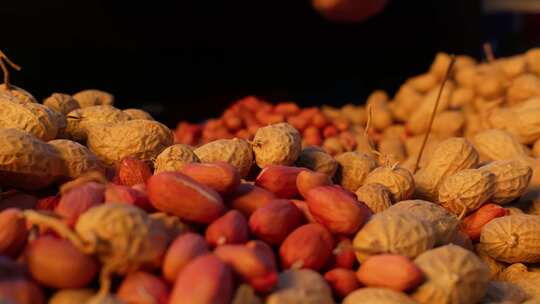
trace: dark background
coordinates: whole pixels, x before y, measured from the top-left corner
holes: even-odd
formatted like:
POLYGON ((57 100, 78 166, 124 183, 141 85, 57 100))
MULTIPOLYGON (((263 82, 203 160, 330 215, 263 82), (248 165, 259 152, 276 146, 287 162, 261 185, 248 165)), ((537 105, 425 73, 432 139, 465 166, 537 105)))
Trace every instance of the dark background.
POLYGON ((170 126, 183 119, 197 121, 217 115, 230 103, 240 97, 253 94, 275 101, 292 100, 303 105, 361 103, 373 89, 383 88, 393 93, 407 77, 426 71, 437 51, 471 55, 481 59, 481 44, 486 41, 493 42, 497 56, 515 54, 537 45, 540 40, 526 31, 531 20, 510 15, 483 15, 480 2, 472 0, 434 1, 392 1, 383 13, 359 24, 336 24, 325 20, 312 9, 309 1, 203 1, 148 1, 144 3, 126 3, 114 1, 49 0, 45 1, 8 1, 2 4, 0 14, 2 50, 24 69, 12 76, 12 82, 26 89, 41 99, 54 92, 73 93, 84 88, 97 88, 112 92, 116 96, 118 108, 142 107, 170 126))

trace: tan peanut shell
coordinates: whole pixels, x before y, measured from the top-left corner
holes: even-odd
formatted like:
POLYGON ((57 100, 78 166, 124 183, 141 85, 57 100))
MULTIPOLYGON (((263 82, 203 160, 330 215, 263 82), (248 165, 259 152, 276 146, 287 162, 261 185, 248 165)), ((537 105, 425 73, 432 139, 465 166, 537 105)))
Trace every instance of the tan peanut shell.
POLYGON ((480 170, 486 171, 492 173, 495 177, 495 191, 493 195, 490 199, 491 202, 499 204, 506 204, 519 197, 526 191, 532 176, 532 169, 526 162, 515 159, 516 160, 505 160, 495 161, 481 167, 480 170))
POLYGON ((442 52, 438 52, 435 57, 435 58, 430 67, 429 71, 439 79, 443 79, 447 71, 451 61, 451 56, 446 53, 442 52))
POLYGON ((87 134, 92 127, 107 124, 113 124, 130 120, 129 115, 114 107, 109 105, 101 105, 97 106, 90 106, 72 111, 67 114, 67 126, 65 132, 69 138, 75 141, 84 142, 87 138, 87 134))
POLYGON ((347 151, 346 147, 344 146, 339 137, 335 136, 331 136, 333 137, 329 137, 324 140, 322 146, 326 153, 327 153, 333 156, 341 154, 347 151))
POLYGON ((509 105, 514 105, 519 103, 532 97, 540 96, 540 79, 537 75, 531 74, 524 74, 517 77, 512 81, 507 90, 506 95, 506 100, 509 105))
POLYGON ((416 190, 415 194, 417 198, 435 202, 438 198, 438 188, 444 179, 453 174, 461 170, 471 168, 476 166, 479 157, 477 152, 467 139, 461 138, 450 138, 440 143, 434 152, 428 164, 417 172, 414 177, 415 181, 416 190))
POLYGON ((431 202, 420 200, 404 200, 406 201, 401 201, 393 205, 384 212, 388 214, 395 213, 404 213, 413 216, 430 224, 434 230, 435 236, 435 245, 443 245, 451 243, 459 229, 460 225, 458 218, 447 210, 436 204, 431 202))
POLYGON ((540 140, 537 140, 533 145, 532 150, 531 152, 533 157, 540 157, 540 140))
POLYGON ((521 263, 516 263, 509 266, 502 272, 500 276, 500 280, 511 283, 519 288, 526 294, 528 298, 539 299, 540 297, 540 273, 533 271, 529 271, 528 267, 521 263))
POLYGON ((491 128, 506 130, 512 119, 514 114, 511 108, 505 107, 496 107, 480 116, 487 120, 487 125, 491 128))
POLYGON ((462 231, 463 230, 458 230, 454 235, 452 239, 449 243, 449 244, 453 244, 461 247, 470 251, 473 251, 474 249, 472 241, 469 236, 462 231))
POLYGON ((342 304, 413 304, 418 303, 411 298, 407 296, 407 294, 395 291, 390 289, 382 288, 366 287, 368 288, 361 288, 351 293, 343 300, 342 304))
POLYGON ((52 95, 46 98, 43 102, 44 105, 57 112, 65 116, 70 112, 79 108, 78 102, 71 96, 67 94, 57 93, 53 93, 52 95))
POLYGON ((154 120, 154 119, 148 112, 138 109, 133 108, 131 109, 126 109, 122 111, 127 114, 132 120, 137 119, 154 120))
POLYGON ((478 70, 476 66, 469 66, 455 71, 454 76, 455 79, 458 85, 462 87, 474 89, 477 85, 478 73, 479 75, 478 70))
POLYGON ((491 280, 492 279, 497 279, 499 276, 504 270, 506 266, 507 265, 494 259, 485 251, 485 245, 480 243, 476 243, 474 247, 474 250, 477 255, 484 263, 488 268, 489 270, 491 280))
POLYGON ((496 260, 509 263, 523 262, 534 263, 540 262, 540 217, 535 215, 510 215, 493 219, 482 228, 480 240, 488 254, 496 260))
POLYGON ((438 84, 438 80, 436 76, 433 74, 427 73, 419 75, 410 78, 405 82, 410 85, 417 91, 421 93, 426 93, 438 84))
POLYGON ((207 162, 222 161, 227 162, 238 169, 241 178, 245 178, 248 174, 253 164, 253 151, 250 144, 244 140, 235 138, 233 139, 222 139, 211 142, 197 148, 194 152, 201 162, 207 162))
POLYGON ((529 274, 529 270, 527 266, 522 263, 513 263, 515 264, 511 264, 504 268, 502 272, 500 273, 499 278, 502 281, 509 282, 513 282, 519 280, 523 278, 527 275, 529 274))
POLYGON ((280 273, 278 279, 276 291, 269 296, 266 301, 267 304, 294 304, 298 303, 313 304, 330 304, 334 303, 331 290, 324 278, 318 273, 309 269, 301 269, 299 270, 288 270, 280 273))
POLYGON ((109 203, 93 207, 81 215, 76 224, 75 230, 80 238, 102 262, 105 267, 118 274, 124 274, 138 269, 142 266, 155 267, 160 265, 162 256, 167 248, 169 238, 163 225, 151 219, 146 212, 132 205, 119 203, 109 203))
POLYGON ((387 102, 380 100, 376 101, 373 97, 370 101, 368 98, 367 107, 372 106, 372 118, 371 123, 374 128, 379 130, 383 130, 389 126, 393 124, 393 116, 391 110, 388 106, 387 102))
POLYGON ((316 172, 327 174, 329 177, 333 177, 336 172, 338 168, 338 163, 333 157, 322 150, 322 149, 314 147, 307 147, 302 150, 295 164, 295 165, 299 167, 303 167, 307 168, 316 172))
MULTIPOLYGON (((419 166, 420 168, 425 166, 429 161, 434 152, 437 148, 442 139, 435 134, 430 134, 426 143, 422 157, 419 166)), ((405 146, 407 154, 410 158, 414 159, 414 163, 418 157, 419 152, 425 136, 425 134, 408 137, 405 141, 405 146)))
POLYGON ((365 261, 369 256, 382 253, 395 253, 404 255, 410 258, 414 258, 423 252, 432 248, 435 243, 435 232, 430 224, 408 214, 397 214, 399 213, 387 214, 383 212, 374 215, 363 227, 356 235, 353 241, 357 259, 361 262, 365 261))
POLYGON ((422 101, 423 95, 418 92, 409 84, 406 83, 400 87, 396 94, 394 98, 394 102, 389 103, 389 108, 392 112, 395 118, 401 121, 407 121, 412 113, 416 110, 418 106, 422 101))
POLYGON ((507 79, 511 79, 516 77, 526 72, 527 64, 525 56, 521 55, 516 55, 518 56, 513 56, 499 59, 494 62, 500 69, 503 72, 507 79))
POLYGON ((89 90, 84 90, 74 94, 73 97, 79 104, 80 108, 101 105, 113 105, 114 101, 114 96, 107 92, 99 90, 93 89, 87 89, 89 90))
POLYGON ((524 156, 526 155, 524 146, 518 142, 514 136, 506 131, 495 129, 489 129, 478 133, 474 137, 474 145, 483 159, 490 160, 506 160, 524 156))
MULTIPOLYGON (((412 133, 416 135, 426 133, 428 128, 431 115, 436 101, 438 97, 440 88, 434 88, 424 96, 421 102, 410 116, 407 121, 407 130, 412 133)), ((445 86, 440 98, 439 105, 437 108, 437 113, 440 113, 448 109, 450 102, 450 98, 454 85, 449 81, 445 86)))
POLYGON ((1 83, 3 84, 0 84, 0 95, 4 96, 13 100, 20 103, 37 103, 37 101, 33 95, 27 91, 19 87, 15 86, 11 84, 9 85, 9 89, 7 88, 5 83, 1 83))
POLYGON ((95 291, 91 289, 63 289, 56 292, 49 300, 48 304, 65 304, 84 303, 95 295, 95 291))
POLYGON ((529 70, 537 74, 540 74, 540 48, 536 47, 537 48, 532 48, 525 53, 525 56, 527 67, 529 70))
POLYGON ((525 111, 512 111, 513 119, 506 124, 505 129, 509 132, 514 135, 519 142, 523 144, 531 144, 540 138, 540 108, 536 108, 525 111))
POLYGON ((466 55, 457 55, 456 58, 454 66, 456 70, 459 70, 463 68, 474 66, 478 63, 476 61, 473 57, 466 55))
POLYGON ((90 171, 98 171, 105 174, 105 168, 101 161, 86 147, 76 142, 62 139, 49 141, 48 144, 52 145, 58 152, 63 160, 68 173, 68 177, 75 179, 84 173, 90 171))
POLYGON ((478 133, 486 129, 484 125, 488 123, 482 121, 486 119, 482 117, 474 110, 472 110, 470 105, 466 105, 464 111, 465 109, 465 116, 466 122, 463 134, 463 138, 464 137, 474 143, 474 136, 478 133))
POLYGON ((325 105, 324 104, 321 108, 321 112, 328 118, 337 120, 345 118, 345 117, 341 110, 337 108, 331 106, 325 105))
POLYGON ((3 186, 10 186, 22 189, 35 190, 45 187, 55 182, 57 177, 66 175, 64 164, 60 154, 50 145, 25 132, 15 129, 8 129, 0 128, 0 184, 3 186))
POLYGON ((404 136, 406 132, 405 126, 401 124, 394 124, 386 128, 383 132, 383 138, 386 139, 392 138, 393 139, 397 138, 398 139, 402 139, 404 136))
POLYGON ((517 111, 519 112, 524 111, 535 110, 539 108, 540 108, 540 96, 535 96, 537 97, 532 97, 521 102, 520 103, 509 108, 512 111, 517 111))
POLYGON ((486 293, 481 303, 522 303, 530 297, 522 288, 515 284, 510 282, 490 281, 487 286, 486 293))
POLYGON ((414 192, 415 186, 413 177, 409 170, 403 168, 398 165, 394 165, 391 167, 379 167, 370 172, 366 178, 364 184, 378 183, 386 187, 390 191, 392 200, 394 203, 402 200, 410 199, 414 192))
POLYGON ((358 106, 350 104, 348 104, 343 107, 342 106, 341 112, 348 120, 354 124, 361 125, 365 125, 365 124, 367 120, 367 113, 366 108, 362 106, 358 106))
POLYGON ((131 120, 107 126, 95 126, 90 129, 88 133, 87 146, 91 150, 107 165, 112 165, 126 157, 133 157, 141 160, 148 161, 152 160, 167 147, 173 144, 173 134, 167 127, 155 121, 143 120, 131 120))
POLYGON ((301 141, 301 137, 298 131, 288 123, 280 123, 263 127, 258 129, 254 136, 252 146, 255 157, 255 161, 260 168, 263 168, 269 165, 291 165, 297 160, 302 148, 301 141))
POLYGON ((366 204, 373 213, 378 213, 383 211, 387 209, 392 205, 391 194, 389 190, 384 186, 380 184, 376 183, 370 183, 362 186, 355 192, 358 200, 366 204))
POLYGON ((246 284, 242 284, 237 288, 232 301, 232 304, 263 304, 263 302, 260 297, 256 294, 255 290, 250 285, 246 284))
POLYGON ((525 57, 527 68, 530 71, 540 76, 540 48, 532 48, 525 53, 525 57))
POLYGON ((525 213, 525 212, 517 207, 505 207, 506 212, 507 210, 507 215, 526 214, 525 213))
POLYGON ((450 244, 427 251, 416 258, 415 261, 416 265, 420 267, 426 277, 426 282, 419 287, 411 296, 420 303, 474 304, 484 297, 489 279, 489 271, 482 261, 472 252, 455 245, 450 244))
POLYGON ((364 182, 367 176, 377 165, 376 160, 364 153, 358 152, 346 152, 336 156, 335 159, 339 164, 336 178, 342 187, 353 192, 357 190, 364 182))
POLYGON ((393 137, 384 137, 378 144, 378 151, 384 155, 391 156, 398 161, 405 161, 406 157, 405 147, 403 143, 399 138, 393 137))
POLYGON ((487 99, 493 99, 501 97, 505 92, 506 87, 505 86, 506 79, 500 75, 496 73, 484 73, 486 74, 481 74, 477 80, 477 84, 475 90, 476 94, 480 97, 487 99))
POLYGON ((438 135, 438 137, 442 139, 446 139, 451 137, 460 136, 464 127, 465 123, 465 118, 464 114, 460 111, 452 111, 448 110, 436 115, 432 128, 432 132, 438 135))
POLYGON ((383 90, 377 89, 379 90, 374 90, 368 97, 366 101, 366 104, 384 104, 384 103, 388 102, 389 98, 388 94, 383 90))
POLYGON ((450 107, 453 108, 460 108, 467 104, 471 103, 474 97, 474 90, 470 88, 464 87, 457 87, 452 93, 451 97, 450 98, 450 107))
POLYGON ((42 140, 48 141, 53 139, 56 137, 58 130, 58 126, 53 115, 51 110, 41 104, 33 103, 21 103, 15 102, 11 99, 4 98, 0 96, 0 128, 13 128, 25 131, 33 135, 42 140))
POLYGON ((160 172, 169 171, 177 171, 181 169, 184 164, 189 163, 196 162, 200 162, 192 147, 184 144, 175 144, 165 149, 160 153, 157 156, 154 162, 154 173, 156 174, 160 172))
POLYGON ((465 169, 454 174, 446 178, 439 187, 439 198, 438 203, 451 212, 457 215, 466 214, 477 209, 495 194, 496 179, 495 175, 486 170, 472 169, 465 169))
MULTIPOLYGON (((354 151, 364 153, 375 159, 376 157, 375 153, 372 152, 375 151, 374 145, 367 134, 366 135, 362 129, 361 131, 357 133, 354 137, 357 143, 354 151)), ((339 152, 341 153, 336 153, 339 154, 344 152, 339 152)))

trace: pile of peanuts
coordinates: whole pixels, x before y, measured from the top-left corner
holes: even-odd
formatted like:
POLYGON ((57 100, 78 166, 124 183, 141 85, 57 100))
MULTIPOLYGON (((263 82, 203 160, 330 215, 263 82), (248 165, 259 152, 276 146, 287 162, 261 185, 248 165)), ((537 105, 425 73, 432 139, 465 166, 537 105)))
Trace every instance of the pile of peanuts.
POLYGON ((113 94, 98 90, 86 90, 73 95, 55 93, 40 103, 28 92, 10 84, 8 76, 0 89, 0 302, 18 304, 101 304, 108 303, 145 304, 248 304, 481 303, 540 303, 540 86, 540 49, 533 49, 524 54, 480 63, 467 56, 438 55, 427 73, 407 80, 393 98, 381 90, 370 95, 365 105, 301 109, 291 101, 274 105, 251 96, 235 102, 221 117, 199 125, 182 122, 173 132, 142 110, 115 108, 113 94))

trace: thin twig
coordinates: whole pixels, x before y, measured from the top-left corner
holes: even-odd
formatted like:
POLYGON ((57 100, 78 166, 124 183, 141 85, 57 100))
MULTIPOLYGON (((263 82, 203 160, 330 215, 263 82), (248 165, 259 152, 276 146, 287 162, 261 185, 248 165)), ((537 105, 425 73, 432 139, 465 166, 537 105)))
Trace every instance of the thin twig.
POLYGON ((488 62, 492 62, 495 60, 495 56, 494 55, 492 45, 489 43, 487 42, 483 44, 483 48, 486 58, 488 62))
POLYGON ((444 79, 441 85, 430 119, 428 126, 428 128, 423 140, 418 157, 415 164, 413 168, 413 175, 417 170, 424 150, 434 121, 440 101, 445 85, 449 78, 456 58, 453 54, 449 65, 444 79))
POLYGON ((365 136, 367 137, 368 135, 369 130, 371 126, 372 116, 372 108, 371 104, 368 104, 367 107, 367 118, 366 125, 364 131, 365 136))
POLYGON ((0 50, 0 67, 2 70, 4 77, 4 83, 8 91, 10 88, 10 76, 9 71, 5 63, 6 62, 14 69, 18 71, 22 68, 13 62, 0 50))

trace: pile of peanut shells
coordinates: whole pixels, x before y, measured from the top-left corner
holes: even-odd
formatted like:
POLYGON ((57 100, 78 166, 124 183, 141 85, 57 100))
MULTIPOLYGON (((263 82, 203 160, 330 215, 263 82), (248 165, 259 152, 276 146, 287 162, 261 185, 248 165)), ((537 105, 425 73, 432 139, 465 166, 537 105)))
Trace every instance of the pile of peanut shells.
POLYGON ((200 125, 181 122, 173 132, 140 109, 116 109, 112 93, 89 89, 72 95, 55 93, 40 103, 28 92, 10 84, 7 77, 0 90, 0 302, 21 304, 116 303, 270 304, 305 303, 540 303, 540 68, 540 49, 532 49, 524 54, 480 63, 467 56, 452 57, 440 52, 427 73, 408 79, 391 99, 383 90, 372 93, 365 104, 302 109, 291 101, 272 104, 251 96, 235 102, 221 117, 200 125))

